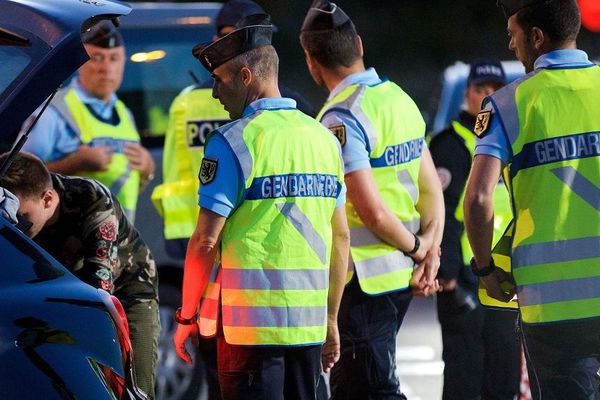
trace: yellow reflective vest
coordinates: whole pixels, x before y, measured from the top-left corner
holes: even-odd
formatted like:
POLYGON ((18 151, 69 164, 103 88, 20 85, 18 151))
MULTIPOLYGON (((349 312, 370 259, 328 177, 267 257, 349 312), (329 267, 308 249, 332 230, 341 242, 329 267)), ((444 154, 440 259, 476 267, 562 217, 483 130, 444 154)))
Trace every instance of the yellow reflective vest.
POLYGON ((184 89, 175 99, 170 107, 168 128, 166 132, 163 156, 163 183, 155 188, 152 194, 152 201, 159 213, 164 218, 164 233, 165 239, 188 239, 194 231, 198 214, 198 175, 206 136, 215 129, 229 121, 228 114, 218 100, 212 98, 212 89, 191 86, 184 89))
POLYGON ((540 324, 600 317, 600 169, 600 66, 590 66, 582 68, 562 69, 538 69, 495 93, 490 98, 495 110, 494 118, 500 118, 513 153, 509 167, 513 205, 516 223, 512 244, 512 269, 517 286, 518 300, 523 322, 540 324))
MULTIPOLYGON (((425 123, 417 107, 410 97, 397 85, 389 81, 383 81, 375 86, 353 85, 343 90, 326 104, 317 117, 320 121, 330 111, 350 114, 364 130, 368 148, 372 173, 379 192, 385 203, 412 233, 417 233, 420 228, 420 217, 415 207, 419 196, 418 178, 424 142, 425 123)), ((382 240, 369 230, 360 219, 352 204, 347 201, 346 209, 351 236, 351 254, 361 289, 367 294, 376 295, 408 288, 414 265, 412 258, 382 240)))
POLYGON ((80 99, 73 88, 58 92, 52 103, 60 114, 80 138, 81 142, 92 147, 98 147, 107 146, 112 148, 113 154, 111 163, 106 171, 90 172, 82 172, 77 175, 95 179, 106 185, 119 201, 130 221, 134 221, 140 185, 140 175, 138 171, 132 169, 124 153, 124 147, 126 143, 139 143, 140 138, 130 114, 125 105, 118 99, 115 105, 115 111, 118 117, 118 121, 116 125, 103 121, 96 117, 80 99))
MULTIPOLYGON (((325 339, 326 325, 329 264, 332 242, 331 220, 343 182, 343 171, 338 144, 328 130, 316 121, 294 108, 260 110, 246 117, 218 128, 214 135, 221 135, 234 151, 242 173, 245 189, 241 202, 226 221, 221 239, 221 294, 223 331, 227 342, 236 345, 302 345, 320 343, 325 339)), ((209 146, 213 136, 206 141, 209 146)))

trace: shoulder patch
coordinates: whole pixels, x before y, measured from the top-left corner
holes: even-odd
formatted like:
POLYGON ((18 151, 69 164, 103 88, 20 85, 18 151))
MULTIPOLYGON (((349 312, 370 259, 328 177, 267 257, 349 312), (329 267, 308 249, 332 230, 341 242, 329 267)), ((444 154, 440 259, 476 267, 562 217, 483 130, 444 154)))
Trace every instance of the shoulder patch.
POLYGON ((332 126, 328 128, 336 137, 343 147, 346 143, 346 134, 345 125, 342 124, 338 125, 332 126))
POLYGON ((217 160, 204 157, 202 160, 200 169, 198 177, 202 185, 208 184, 213 181, 216 175, 217 170, 218 162, 217 160))
POLYGON ((488 129, 490 124, 492 114, 490 109, 484 111, 480 111, 476 117, 474 129, 474 134, 480 138, 484 136, 488 129))

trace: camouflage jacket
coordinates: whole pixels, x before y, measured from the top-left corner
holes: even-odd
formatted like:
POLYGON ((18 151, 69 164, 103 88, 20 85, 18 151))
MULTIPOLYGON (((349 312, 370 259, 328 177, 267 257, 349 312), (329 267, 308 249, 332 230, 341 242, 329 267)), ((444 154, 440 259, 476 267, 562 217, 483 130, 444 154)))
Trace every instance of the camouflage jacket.
POLYGON ((125 306, 145 300, 156 299, 158 282, 155 262, 148 248, 137 231, 126 218, 120 204, 112 196, 107 188, 95 180, 76 177, 68 177, 52 173, 53 187, 59 194, 60 200, 58 221, 49 226, 44 227, 34 240, 82 280, 91 285, 108 291, 118 297, 125 306))

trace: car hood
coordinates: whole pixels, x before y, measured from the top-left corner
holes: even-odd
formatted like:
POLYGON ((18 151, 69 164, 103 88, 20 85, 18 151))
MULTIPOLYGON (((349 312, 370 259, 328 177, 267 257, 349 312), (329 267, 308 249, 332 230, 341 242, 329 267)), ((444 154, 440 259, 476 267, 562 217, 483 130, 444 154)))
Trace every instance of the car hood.
POLYGON ((81 33, 100 20, 113 18, 128 14, 131 9, 129 5, 120 1, 104 0, 0 0, 0 141, 14 136, 26 118, 67 78, 89 59, 81 40, 81 33))

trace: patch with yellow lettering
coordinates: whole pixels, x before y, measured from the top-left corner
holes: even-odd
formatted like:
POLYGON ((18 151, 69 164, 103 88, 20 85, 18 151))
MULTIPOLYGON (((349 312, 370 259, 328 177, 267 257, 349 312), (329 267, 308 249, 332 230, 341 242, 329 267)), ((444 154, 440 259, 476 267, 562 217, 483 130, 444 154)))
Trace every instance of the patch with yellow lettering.
POLYGON ((213 181, 216 175, 217 167, 219 162, 216 160, 204 157, 201 164, 200 171, 198 176, 201 184, 206 185, 213 181))
POLYGON ((334 126, 328 128, 336 137, 343 147, 346 143, 346 133, 345 126, 342 124, 334 126))
POLYGON ((480 138, 484 136, 488 129, 490 124, 491 118, 491 110, 486 110, 478 113, 476 117, 474 129, 474 134, 480 138))

